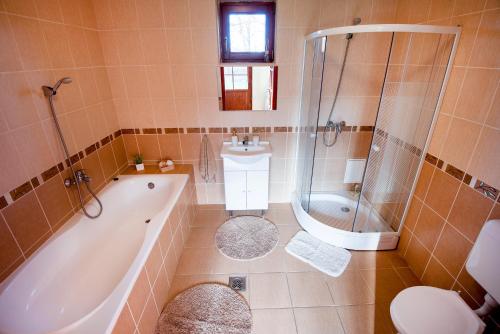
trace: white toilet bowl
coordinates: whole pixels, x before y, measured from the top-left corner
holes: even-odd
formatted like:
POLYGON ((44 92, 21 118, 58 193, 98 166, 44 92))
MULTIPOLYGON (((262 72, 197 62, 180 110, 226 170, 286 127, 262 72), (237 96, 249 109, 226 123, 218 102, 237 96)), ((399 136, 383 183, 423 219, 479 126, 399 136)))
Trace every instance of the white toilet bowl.
POLYGON ((500 248, 500 219, 487 221, 480 232, 466 262, 466 271, 487 291, 484 304, 477 310, 473 311, 460 297, 457 292, 426 286, 419 286, 408 288, 400 292, 391 303, 390 311, 393 322, 395 326, 401 334, 473 334, 482 333, 486 326, 479 316, 486 316, 497 306, 500 299, 500 248))
POLYGON ((395 326, 399 333, 404 334, 477 334, 484 332, 485 324, 455 291, 425 286, 416 286, 401 291, 394 299, 391 303, 390 309, 391 317, 395 326))

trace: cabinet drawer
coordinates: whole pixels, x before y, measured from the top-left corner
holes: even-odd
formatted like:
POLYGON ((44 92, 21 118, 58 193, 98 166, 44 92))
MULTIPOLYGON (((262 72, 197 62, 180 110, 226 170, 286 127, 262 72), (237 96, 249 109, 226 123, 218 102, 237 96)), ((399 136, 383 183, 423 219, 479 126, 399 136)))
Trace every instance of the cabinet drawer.
POLYGON ((249 164, 241 164, 230 159, 226 158, 223 159, 224 165, 224 171, 231 171, 254 170, 258 170, 262 171, 269 170, 269 157, 265 157, 261 159, 249 164))

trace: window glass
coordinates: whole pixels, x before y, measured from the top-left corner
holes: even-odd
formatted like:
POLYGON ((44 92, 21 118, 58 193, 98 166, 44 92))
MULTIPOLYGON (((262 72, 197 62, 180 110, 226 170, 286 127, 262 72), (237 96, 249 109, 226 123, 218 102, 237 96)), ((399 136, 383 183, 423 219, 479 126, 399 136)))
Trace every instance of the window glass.
POLYGON ((231 52, 265 52, 266 21, 266 14, 229 14, 229 24, 230 46, 231 52))
POLYGON ((224 78, 224 85, 226 90, 233 90, 234 88, 233 83, 232 76, 231 74, 229 75, 225 75, 224 78))
POLYGON ((234 74, 238 74, 247 75, 248 70, 247 67, 241 66, 237 66, 239 67, 230 67, 232 70, 234 74))
POLYGON ((234 89, 244 89, 244 90, 248 89, 248 79, 247 75, 235 75, 233 76, 234 82, 234 89))
POLYGON ((239 67, 224 67, 224 85, 226 90, 232 90, 241 89, 245 90, 248 89, 248 67, 237 66, 239 67))

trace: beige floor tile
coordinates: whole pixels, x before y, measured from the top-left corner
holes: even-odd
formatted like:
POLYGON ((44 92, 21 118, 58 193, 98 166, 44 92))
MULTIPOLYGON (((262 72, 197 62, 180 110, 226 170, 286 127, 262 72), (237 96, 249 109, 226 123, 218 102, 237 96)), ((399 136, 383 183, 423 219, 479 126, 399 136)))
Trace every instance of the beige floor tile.
POLYGON ((327 277, 327 283, 333 298, 335 305, 345 305, 368 304, 375 302, 374 294, 373 290, 368 287, 359 270, 346 270, 340 277, 327 277))
POLYGON ((223 211, 213 210, 211 211, 199 211, 193 222, 192 227, 193 227, 216 228, 222 224, 223 224, 226 219, 226 213, 223 211))
POLYGON ((326 275, 320 273, 310 272, 305 272, 303 273, 288 273, 287 275, 293 307, 303 307, 326 306, 330 306, 334 305, 329 289, 326 283, 326 275))
POLYGON ((388 268, 393 268, 392 260, 393 256, 388 253, 384 251, 351 251, 352 258, 351 259, 352 265, 349 269, 365 269, 388 268))
POLYGON ((296 333, 295 322, 294 317, 293 310, 289 308, 284 309, 257 309, 252 311, 253 323, 252 330, 252 334, 292 334, 296 333))
POLYGON ((297 331, 298 334, 340 334, 344 333, 340 320, 335 307, 319 307, 315 308, 294 308, 294 313, 296 321, 297 331))
POLYGON ((270 208, 266 213, 264 216, 271 221, 277 225, 287 225, 298 226, 298 223, 296 219, 290 204, 290 206, 288 207, 270 208))
POLYGON ((285 273, 267 273, 265 274, 249 274, 250 292, 250 304, 252 309, 267 308, 287 308, 291 307, 291 303, 287 281, 285 273))
POLYGON ((413 272, 409 267, 397 267, 395 269, 398 274, 402 280, 406 287, 417 286, 415 285, 420 285, 422 284, 413 272))
POLYGON ((215 249, 211 248, 208 249, 204 248, 185 248, 182 254, 176 271, 176 275, 184 275, 207 274, 211 274, 213 266, 216 261, 215 260, 218 255, 215 249))
POLYGON ((265 257, 253 260, 248 261, 248 271, 251 273, 280 272, 286 272, 285 257, 286 256, 284 248, 281 246, 276 246, 273 251, 266 255, 265 257))
POLYGON ((225 209, 225 205, 223 204, 207 204, 205 205, 198 205, 198 211, 224 211, 225 209))
POLYGON ((288 225, 277 225, 277 226, 279 230, 279 238, 278 245, 280 245, 285 246, 296 233, 300 230, 300 226, 288 225))
POLYGON ((401 279, 394 269, 390 268, 390 269, 362 270, 361 269, 361 274, 368 286, 373 292, 375 295, 375 303, 390 303, 395 296, 402 290, 406 288, 406 286, 401 279))
POLYGON ((215 246, 214 232, 227 218, 227 213, 219 207, 207 206, 199 209, 190 236, 187 241, 169 291, 169 299, 185 289, 200 283, 219 282, 226 285, 231 274, 247 275, 247 291, 240 293, 249 303, 252 309, 254 322, 252 333, 257 334, 267 333, 272 334, 300 334, 349 333, 392 333, 394 329, 389 314, 389 303, 396 294, 407 286, 419 284, 418 280, 407 266, 406 262, 397 256, 395 252, 352 252, 353 256, 347 270, 338 278, 329 277, 287 253, 284 247, 300 228, 294 217, 290 204, 272 204, 265 216, 276 224, 280 233, 280 239, 276 248, 266 256, 260 259, 245 261, 233 260, 222 254, 215 246))
POLYGON ((216 229, 214 228, 192 228, 188 239, 185 245, 186 248, 204 248, 213 247, 216 229))
POLYGON ((368 334, 375 333, 386 334, 395 333, 389 314, 385 306, 371 304, 369 305, 341 306, 337 308, 340 317, 346 334, 368 334))

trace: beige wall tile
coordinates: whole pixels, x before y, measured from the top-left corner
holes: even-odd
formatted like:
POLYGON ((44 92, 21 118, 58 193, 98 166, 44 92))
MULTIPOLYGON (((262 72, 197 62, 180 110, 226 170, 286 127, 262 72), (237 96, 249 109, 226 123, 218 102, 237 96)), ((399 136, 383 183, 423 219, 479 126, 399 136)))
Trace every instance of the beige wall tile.
POLYGON ((429 251, 433 250, 436 243, 443 227, 446 222, 428 207, 424 205, 419 216, 417 223, 414 230, 414 234, 420 241, 429 251))
POLYGON ((34 192, 30 192, 19 199, 13 204, 3 210, 3 214, 7 223, 23 252, 27 252, 41 237, 50 232, 50 226, 46 219, 43 211, 34 192))
POLYGON ((123 309, 122 310, 115 326, 112 333, 115 334, 132 334, 135 332, 136 328, 134 321, 130 312, 128 304, 125 304, 123 309))
POLYGON ((3 217, 4 216, 0 216, 0 265, 0 271, 2 274, 15 264, 16 260, 22 257, 22 253, 7 225, 3 217))
POLYGON ((443 289, 451 289, 454 282, 454 279, 438 261, 433 257, 431 257, 430 261, 422 278, 422 282, 425 284, 443 289))
POLYGON ((494 202, 490 199, 469 187, 462 184, 458 193, 457 198, 454 203, 448 219, 449 223, 463 233, 469 240, 474 241, 479 233, 493 206, 494 202))
POLYGON ((467 70, 464 81, 463 87, 459 97, 454 115, 463 118, 480 123, 484 122, 491 105, 491 102, 498 84, 500 76, 497 70, 471 68, 467 70))
POLYGON ((495 168, 490 168, 493 166, 498 166, 500 162, 500 148, 498 144, 500 137, 500 130, 493 129, 488 127, 484 127, 480 137, 469 168, 469 173, 471 173, 487 183, 497 188, 500 188, 500 176, 498 172, 495 168))
POLYGON ((9 20, 7 15, 3 14, 0 14, 0 42, 5 50, 10 50, 10 52, 3 52, 0 56, 0 71, 17 70, 21 70, 21 61, 19 53, 17 49, 16 42, 14 38, 14 35, 11 29, 9 20))
POLYGON ((463 265, 469 252, 472 247, 472 243, 466 239, 450 225, 446 224, 438 242, 434 254, 437 259, 443 264, 450 274, 456 276, 459 272, 463 265))
POLYGON ((460 169, 465 170, 467 167, 474 149, 477 139, 478 139, 481 126, 475 123, 469 122, 469 121, 456 118, 453 118, 440 156, 441 159, 451 164, 460 169))

